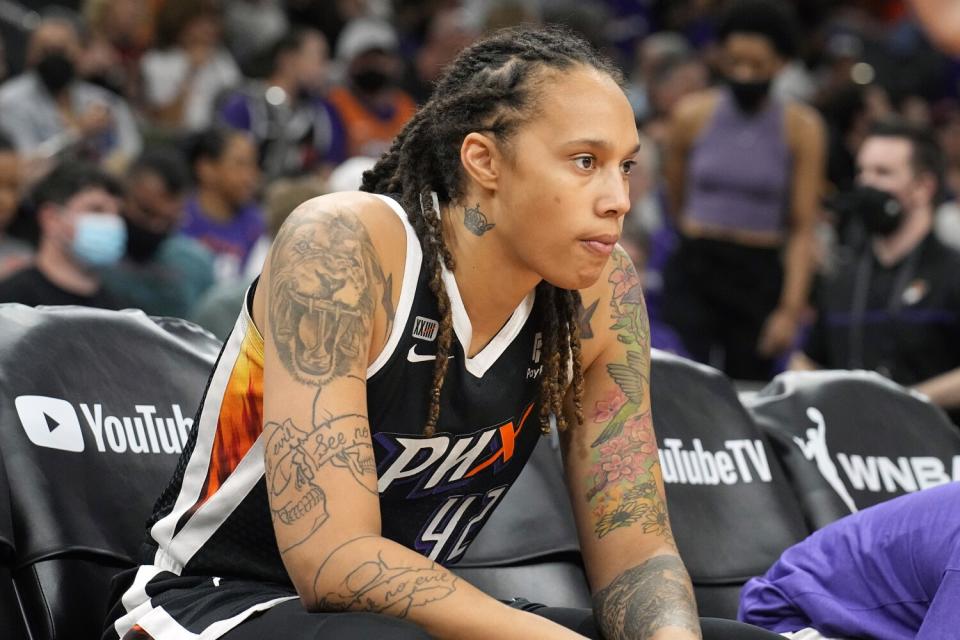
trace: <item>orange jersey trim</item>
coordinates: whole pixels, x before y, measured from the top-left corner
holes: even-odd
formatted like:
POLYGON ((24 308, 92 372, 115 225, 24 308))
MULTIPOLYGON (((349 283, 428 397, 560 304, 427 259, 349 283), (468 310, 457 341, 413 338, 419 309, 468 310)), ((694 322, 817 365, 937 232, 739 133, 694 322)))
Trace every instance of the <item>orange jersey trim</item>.
POLYGON ((199 499, 190 512, 194 512, 218 490, 229 475, 233 472, 261 434, 263 429, 262 399, 263 395, 263 348, 261 339, 248 328, 241 346, 241 351, 230 376, 221 406, 206 479, 199 499))

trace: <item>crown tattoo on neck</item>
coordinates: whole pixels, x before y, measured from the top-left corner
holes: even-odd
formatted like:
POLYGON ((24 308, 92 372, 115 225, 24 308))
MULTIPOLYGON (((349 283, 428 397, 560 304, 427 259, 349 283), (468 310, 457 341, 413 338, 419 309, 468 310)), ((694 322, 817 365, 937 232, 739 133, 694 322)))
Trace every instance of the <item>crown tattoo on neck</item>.
POLYGON ((479 207, 479 203, 474 207, 469 207, 465 208, 464 225, 467 229, 477 236, 481 236, 491 229, 495 227, 495 223, 489 223, 486 217, 481 211, 479 207))

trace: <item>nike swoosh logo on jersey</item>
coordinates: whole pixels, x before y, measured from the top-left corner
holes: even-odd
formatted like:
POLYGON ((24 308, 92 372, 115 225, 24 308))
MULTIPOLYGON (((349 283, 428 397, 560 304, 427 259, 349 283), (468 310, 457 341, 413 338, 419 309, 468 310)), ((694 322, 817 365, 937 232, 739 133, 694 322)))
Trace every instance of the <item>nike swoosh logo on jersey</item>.
MULTIPOLYGON (((408 361, 412 363, 416 363, 430 361, 437 359, 435 354, 425 355, 416 353, 416 344, 409 349, 407 356, 408 361)), ((448 358, 449 359, 453 357, 451 354, 448 358)))

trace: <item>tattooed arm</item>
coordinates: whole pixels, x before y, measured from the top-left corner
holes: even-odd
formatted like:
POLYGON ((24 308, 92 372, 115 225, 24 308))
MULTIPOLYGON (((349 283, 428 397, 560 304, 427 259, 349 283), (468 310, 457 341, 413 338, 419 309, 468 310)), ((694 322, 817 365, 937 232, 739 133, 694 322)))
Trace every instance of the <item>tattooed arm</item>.
POLYGON ((380 200, 365 194, 339 194, 309 201, 292 214, 277 236, 254 300, 254 321, 264 329, 264 402, 265 480, 277 544, 286 568, 306 609, 318 611, 366 611, 410 619, 438 638, 571 638, 580 637, 542 618, 507 607, 460 580, 455 575, 416 552, 382 537, 375 462, 367 414, 365 370, 390 331, 394 303, 391 282, 401 281, 405 232, 396 216, 380 200))
POLYGON ((584 357, 584 425, 577 425, 571 414, 563 440, 566 472, 588 574, 592 586, 595 617, 607 640, 677 639, 700 638, 699 623, 690 580, 676 550, 667 513, 650 406, 649 379, 649 327, 638 275, 625 252, 618 246, 600 283, 582 292, 581 332, 584 357))

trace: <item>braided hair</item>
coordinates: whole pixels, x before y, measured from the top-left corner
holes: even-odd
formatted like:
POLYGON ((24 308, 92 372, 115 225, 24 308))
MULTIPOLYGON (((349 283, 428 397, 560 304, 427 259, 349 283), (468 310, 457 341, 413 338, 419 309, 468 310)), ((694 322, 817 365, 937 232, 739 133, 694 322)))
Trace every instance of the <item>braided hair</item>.
MULTIPOLYGON (((436 429, 440 407, 440 395, 447 370, 453 332, 449 299, 442 280, 443 267, 455 271, 454 259, 444 240, 438 211, 434 211, 433 191, 442 205, 457 202, 465 195, 466 179, 460 160, 460 147, 466 134, 479 131, 490 134, 501 144, 507 144, 517 128, 537 113, 538 82, 544 71, 566 72, 578 65, 602 71, 622 85, 622 73, 581 38, 565 28, 553 26, 541 28, 517 27, 500 30, 465 49, 446 69, 429 101, 415 114, 374 167, 363 175, 362 191, 397 194, 421 243, 426 268, 431 272, 430 289, 436 297, 441 318, 428 415, 423 433, 432 436, 436 429)), ((540 425, 548 433, 551 415, 555 416, 559 429, 566 429, 563 406, 569 371, 572 367, 575 416, 581 424, 583 384, 578 313, 581 302, 578 291, 561 289, 542 280, 535 293, 546 311, 546 326, 542 336, 545 370, 540 385, 540 425)))

